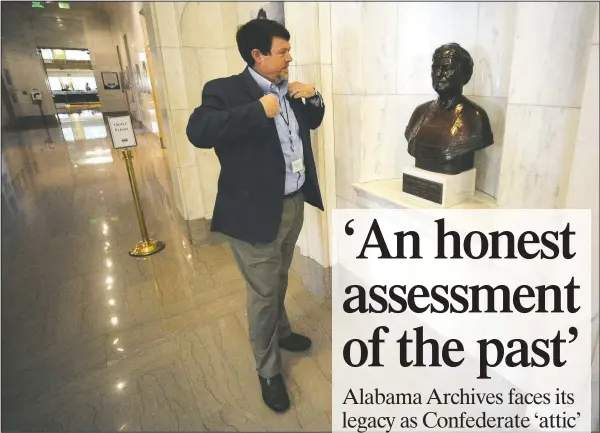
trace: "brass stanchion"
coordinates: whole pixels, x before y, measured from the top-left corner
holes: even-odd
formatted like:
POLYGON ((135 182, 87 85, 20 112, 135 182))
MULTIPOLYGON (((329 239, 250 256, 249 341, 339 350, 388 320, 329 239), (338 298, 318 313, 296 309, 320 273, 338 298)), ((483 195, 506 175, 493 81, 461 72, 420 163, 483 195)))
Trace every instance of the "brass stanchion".
POLYGON ((134 170, 132 162, 133 156, 130 148, 122 150, 125 161, 136 209, 137 217, 142 237, 142 241, 137 243, 135 247, 130 250, 129 254, 134 257, 147 256, 154 254, 165 248, 165 245, 162 241, 149 239, 143 213, 140 202, 134 170))

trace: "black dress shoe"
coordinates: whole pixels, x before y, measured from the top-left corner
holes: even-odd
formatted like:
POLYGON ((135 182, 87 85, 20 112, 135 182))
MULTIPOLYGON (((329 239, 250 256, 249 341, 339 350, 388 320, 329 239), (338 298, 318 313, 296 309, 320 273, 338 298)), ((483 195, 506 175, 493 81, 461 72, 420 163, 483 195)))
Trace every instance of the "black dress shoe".
POLYGON ((295 333, 293 333, 283 339, 279 339, 279 347, 286 350, 293 352, 300 352, 308 350, 311 346, 311 341, 308 337, 295 333))
POLYGON ((264 378, 259 376, 262 392, 262 396, 265 403, 269 408, 278 413, 284 412, 289 409, 290 403, 282 375, 280 374, 270 378, 264 378))

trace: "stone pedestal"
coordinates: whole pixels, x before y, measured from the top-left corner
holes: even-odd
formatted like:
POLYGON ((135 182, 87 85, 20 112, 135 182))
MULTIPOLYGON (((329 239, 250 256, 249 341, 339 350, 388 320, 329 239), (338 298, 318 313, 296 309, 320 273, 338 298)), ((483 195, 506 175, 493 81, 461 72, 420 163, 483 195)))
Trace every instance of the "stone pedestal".
POLYGON ((402 187, 402 192, 409 195, 414 199, 443 208, 451 207, 468 199, 473 197, 475 193, 476 168, 454 175, 442 174, 424 170, 414 167, 407 167, 403 170, 402 187))

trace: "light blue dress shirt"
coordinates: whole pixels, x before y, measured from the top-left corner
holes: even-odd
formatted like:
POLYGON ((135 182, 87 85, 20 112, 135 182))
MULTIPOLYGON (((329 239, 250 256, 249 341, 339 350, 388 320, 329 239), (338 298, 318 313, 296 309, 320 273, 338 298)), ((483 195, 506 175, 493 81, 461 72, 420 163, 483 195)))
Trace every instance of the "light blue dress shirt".
MULTIPOLYGON (((297 160, 303 159, 303 144, 300 136, 298 123, 293 111, 286 97, 288 90, 288 82, 284 81, 277 85, 274 84, 249 67, 249 71, 261 89, 266 94, 273 94, 278 97, 280 106, 280 113, 274 119, 277 131, 281 145, 286 167, 286 173, 284 194, 287 195, 296 191, 301 188, 305 181, 305 170, 293 173, 292 163, 297 160)), ((323 104, 320 96, 309 102, 315 105, 323 104)))

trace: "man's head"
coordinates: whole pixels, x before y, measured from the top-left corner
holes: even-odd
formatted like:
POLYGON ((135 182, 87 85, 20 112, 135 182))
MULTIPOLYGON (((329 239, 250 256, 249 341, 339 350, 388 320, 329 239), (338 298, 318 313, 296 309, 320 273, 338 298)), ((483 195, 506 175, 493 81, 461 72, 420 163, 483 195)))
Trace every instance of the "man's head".
POLYGON ((288 79, 288 65, 293 60, 290 54, 290 35, 286 28, 276 21, 265 19, 254 19, 245 24, 238 29, 236 36, 237 43, 240 54, 246 63, 260 74, 272 82, 276 84, 288 79))
POLYGON ((435 50, 433 55, 432 70, 432 82, 434 90, 439 94, 457 94, 462 93, 462 89, 469 81, 473 72, 473 60, 469 53, 457 43, 451 43, 443 45, 435 50))

